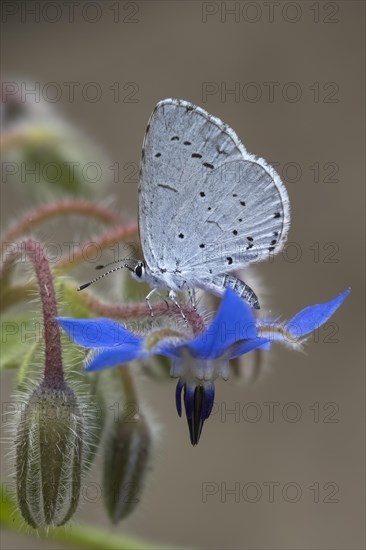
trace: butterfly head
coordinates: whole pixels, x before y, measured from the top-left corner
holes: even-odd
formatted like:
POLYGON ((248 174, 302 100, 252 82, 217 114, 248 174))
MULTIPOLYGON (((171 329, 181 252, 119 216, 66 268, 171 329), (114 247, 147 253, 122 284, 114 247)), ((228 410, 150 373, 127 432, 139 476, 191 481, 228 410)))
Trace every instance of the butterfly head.
POLYGON ((133 267, 128 267, 131 273, 131 276, 136 280, 140 282, 145 282, 151 285, 155 288, 160 287, 167 287, 172 288, 170 280, 166 278, 160 273, 152 272, 148 265, 145 261, 141 260, 137 261, 133 267))
POLYGON ((146 271, 146 267, 145 262, 139 260, 131 271, 132 276, 137 280, 143 280, 145 277, 146 271))

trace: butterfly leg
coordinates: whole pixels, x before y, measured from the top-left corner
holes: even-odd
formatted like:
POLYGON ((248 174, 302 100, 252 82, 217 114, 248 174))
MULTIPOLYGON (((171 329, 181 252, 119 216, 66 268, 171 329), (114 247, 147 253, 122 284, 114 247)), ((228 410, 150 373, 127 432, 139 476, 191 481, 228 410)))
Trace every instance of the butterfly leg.
POLYGON ((195 289, 191 289, 188 285, 186 281, 184 281, 183 285, 186 285, 187 289, 187 292, 189 296, 190 300, 191 307, 192 307, 194 311, 197 311, 195 289))
POLYGON ((186 324, 188 324, 188 322, 186 316, 185 316, 179 303, 176 298, 176 293, 172 290, 170 290, 168 294, 169 299, 174 303, 179 310, 186 324))
POLYGON ((148 294, 145 299, 147 304, 150 311, 151 318, 152 317, 154 317, 153 310, 150 302, 150 298, 155 292, 156 294, 156 289, 152 289, 148 294))
POLYGON ((151 317, 154 317, 153 310, 150 302, 150 298, 153 294, 157 294, 166 304, 168 307, 168 303, 166 299, 158 292, 156 288, 153 288, 148 294, 145 299, 146 299, 147 304, 150 311, 151 317))
POLYGON ((196 298, 195 289, 190 289, 188 286, 188 292, 190 299, 192 307, 194 311, 197 311, 196 298))

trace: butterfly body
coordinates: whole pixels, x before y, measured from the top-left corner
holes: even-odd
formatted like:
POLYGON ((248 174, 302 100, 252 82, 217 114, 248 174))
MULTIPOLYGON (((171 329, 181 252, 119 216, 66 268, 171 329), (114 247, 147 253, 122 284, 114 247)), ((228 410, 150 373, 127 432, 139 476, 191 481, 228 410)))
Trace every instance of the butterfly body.
POLYGON ((208 291, 217 296, 221 297, 224 293, 226 288, 231 288, 241 297, 247 301, 254 309, 259 309, 259 301, 253 290, 245 283, 233 275, 223 274, 217 276, 212 279, 202 280, 199 279, 195 280, 190 279, 189 287, 184 274, 177 272, 170 272, 164 271, 156 274, 143 262, 138 262, 135 268, 132 272, 132 276, 137 280, 147 283, 155 289, 164 288, 169 288, 170 291, 177 292, 199 288, 208 291))

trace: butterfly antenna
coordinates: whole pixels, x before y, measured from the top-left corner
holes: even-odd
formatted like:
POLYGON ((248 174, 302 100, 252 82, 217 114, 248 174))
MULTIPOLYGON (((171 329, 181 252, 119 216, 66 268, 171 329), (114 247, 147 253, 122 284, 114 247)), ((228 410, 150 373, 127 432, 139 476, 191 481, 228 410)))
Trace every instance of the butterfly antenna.
POLYGON ((126 268, 133 272, 134 271, 128 264, 124 264, 124 265, 116 267, 106 272, 95 278, 89 282, 82 285, 77 288, 77 292, 83 290, 99 280, 110 274, 115 272, 121 269, 126 268))
MULTIPOLYGON (((102 264, 95 266, 95 269, 98 270, 103 269, 110 266, 111 265, 123 262, 136 262, 136 260, 135 259, 125 258, 124 259, 120 259, 110 262, 109 262, 106 264, 102 264)), ((124 265, 123 267, 125 267, 124 265)))

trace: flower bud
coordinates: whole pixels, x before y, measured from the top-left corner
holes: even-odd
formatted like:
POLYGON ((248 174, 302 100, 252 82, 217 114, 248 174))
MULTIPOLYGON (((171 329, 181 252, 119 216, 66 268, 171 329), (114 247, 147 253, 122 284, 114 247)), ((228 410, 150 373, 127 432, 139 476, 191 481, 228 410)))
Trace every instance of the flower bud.
POLYGON ((116 524, 130 514, 139 502, 139 498, 142 492, 144 480, 148 467, 151 451, 151 432, 143 414, 138 412, 133 416, 126 414, 115 420, 107 432, 105 444, 103 489, 106 510, 112 522, 116 524))
POLYGON ((70 519, 75 511, 79 500, 82 473, 85 466, 85 427, 78 400, 72 389, 64 381, 57 386, 48 386, 44 380, 30 395, 23 411, 16 435, 16 481, 18 504, 23 517, 29 525, 35 528, 51 525, 62 525, 70 519))

